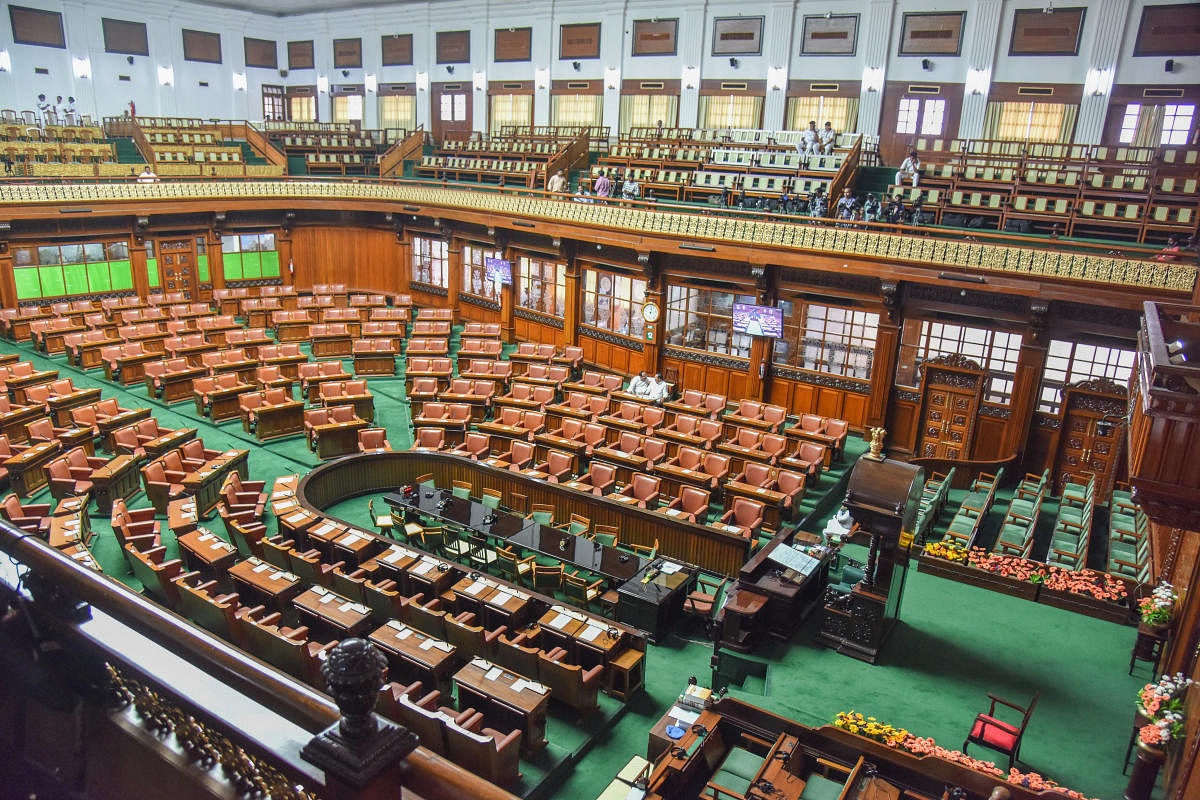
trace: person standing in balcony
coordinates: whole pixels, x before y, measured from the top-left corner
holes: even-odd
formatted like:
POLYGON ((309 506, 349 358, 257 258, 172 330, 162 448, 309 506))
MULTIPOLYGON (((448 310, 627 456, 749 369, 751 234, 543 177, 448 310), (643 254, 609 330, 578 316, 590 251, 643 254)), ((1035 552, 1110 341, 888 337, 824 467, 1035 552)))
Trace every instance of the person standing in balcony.
POLYGON ((558 170, 550 178, 547 183, 547 190, 552 193, 560 194, 565 192, 567 187, 567 181, 562 170, 558 170))
POLYGON ((606 173, 601 173, 596 179, 593 186, 595 195, 601 202, 606 201, 612 195, 612 184, 606 173))

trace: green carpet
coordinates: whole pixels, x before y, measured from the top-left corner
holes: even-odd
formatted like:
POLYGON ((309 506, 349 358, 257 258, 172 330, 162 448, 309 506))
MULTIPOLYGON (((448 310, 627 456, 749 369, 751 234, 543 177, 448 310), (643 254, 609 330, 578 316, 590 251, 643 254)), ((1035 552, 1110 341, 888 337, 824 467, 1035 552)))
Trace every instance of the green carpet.
MULTIPOLYGON (((916 572, 911 567, 901 617, 879 665, 868 665, 813 644, 818 617, 812 616, 790 642, 765 645, 750 658, 766 663, 766 678, 749 678, 743 688, 731 687, 730 694, 812 726, 826 723, 837 711, 854 709, 934 739, 947 748, 958 749, 975 714, 986 709, 988 692, 1022 703, 1040 690, 1041 700, 1029 726, 1022 750, 1024 766, 1095 798, 1117 798, 1124 784, 1121 760, 1130 730, 1133 693, 1152 676, 1142 663, 1132 676, 1124 675, 1135 630, 916 572)), ((711 649, 693 628, 649 648, 646 691, 624 707, 605 697, 600 712, 583 720, 559 708, 549 720, 550 747, 533 760, 522 762, 521 796, 594 798, 633 754, 645 754, 648 728, 671 706, 691 674, 708 684, 711 649)), ((17 352, 40 368, 56 369, 81 387, 98 386, 126 407, 148 406, 165 427, 194 426, 209 448, 249 447, 251 477, 260 481, 307 470, 318 463, 301 436, 261 445, 244 433, 238 420, 217 425, 197 417, 191 402, 168 406, 148 398, 142 386, 123 388, 107 382, 99 370, 85 373, 58 357, 37 356, 29 344, 2 343, 0 352, 17 352)), ((409 416, 401 374, 394 378, 370 378, 370 388, 375 397, 376 423, 385 427, 394 449, 410 447, 409 416)), ((840 501, 844 468, 826 476, 801 504, 811 530, 819 530, 840 501)), ((106 518, 93 517, 95 556, 109 574, 139 591, 142 587, 127 572, 106 518)), ((333 514, 369 528, 366 496, 330 508, 333 514)), ((169 558, 178 554, 173 537, 163 530, 169 558)), ((988 522, 997 526, 1005 504, 999 501, 988 522)), ((850 441, 850 457, 862 452, 861 438, 850 441)), ((848 545, 851 557, 865 559, 864 548, 848 545)), ((947 524, 955 505, 952 499, 940 524, 947 524)), ((991 760, 989 752, 972 747, 971 754, 991 760)), ((31 502, 49 502, 45 489, 31 502)), ((131 505, 149 505, 142 494, 131 505)))

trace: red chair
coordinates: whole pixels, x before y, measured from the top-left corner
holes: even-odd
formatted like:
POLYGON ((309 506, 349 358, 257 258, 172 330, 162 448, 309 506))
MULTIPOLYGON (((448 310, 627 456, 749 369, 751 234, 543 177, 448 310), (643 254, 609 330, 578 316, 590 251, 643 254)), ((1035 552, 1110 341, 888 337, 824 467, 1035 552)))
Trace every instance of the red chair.
POLYGON ((638 507, 653 509, 657 507, 660 493, 660 479, 641 473, 636 473, 629 484, 615 496, 632 498, 638 507))
POLYGON ((988 693, 991 702, 987 713, 978 714, 963 746, 963 752, 966 753, 968 744, 972 742, 1008 755, 1010 770, 1018 759, 1021 740, 1026 727, 1040 696, 1038 691, 1027 706, 1023 707, 988 693), (995 714, 997 704, 1013 709, 1022 715, 1018 726, 998 719, 995 714))
POLYGON ((4 499, 0 512, 7 521, 24 531, 45 538, 49 533, 51 505, 47 504, 22 504, 18 496, 14 493, 9 493, 4 499))
POLYGON ((616 468, 607 465, 594 462, 590 466, 588 472, 576 481, 576 487, 585 491, 589 489, 595 495, 603 495, 615 485, 616 468))
POLYGON ((738 527, 742 535, 747 538, 754 538, 762 526, 763 520, 764 507, 762 503, 739 497, 734 499, 732 506, 721 518, 721 523, 738 527))
POLYGON ((691 486, 683 485, 681 489, 680 496, 672 499, 667 506, 668 510, 672 509, 680 511, 682 517, 693 523, 706 524, 709 512, 710 498, 710 492, 691 486))
MULTIPOLYGON (((437 451, 442 450, 445 446, 445 430, 438 428, 418 428, 415 432, 415 440, 412 449, 423 451, 437 451)), ((362 447, 362 434, 367 432, 365 429, 360 435, 360 450, 362 447)))
POLYGON ((473 432, 467 435, 462 445, 450 451, 450 454, 466 457, 475 460, 485 457, 490 453, 490 436, 473 432))
MULTIPOLYGON (((392 448, 386 437, 386 430, 382 428, 364 428, 358 432, 358 448, 360 452, 391 452, 392 448)), ((439 434, 436 445, 425 444, 422 439, 422 432, 427 432, 431 429, 418 429, 418 440, 415 444, 415 449, 441 449, 444 439, 443 432, 437 429, 432 429, 435 433, 439 434)))
POLYGON ((547 453, 545 462, 536 463, 531 467, 552 483, 558 483, 565 479, 572 471, 574 459, 571 455, 560 450, 550 449, 547 453))

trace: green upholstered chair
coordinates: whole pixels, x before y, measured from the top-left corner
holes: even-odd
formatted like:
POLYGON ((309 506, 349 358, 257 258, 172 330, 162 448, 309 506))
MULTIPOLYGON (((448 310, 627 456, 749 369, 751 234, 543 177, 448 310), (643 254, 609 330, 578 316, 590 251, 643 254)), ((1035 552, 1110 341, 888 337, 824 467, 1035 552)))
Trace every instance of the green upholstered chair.
POLYGON ((501 576, 514 583, 524 585, 532 575, 534 556, 520 558, 516 552, 506 546, 496 549, 496 564, 501 576))
POLYGON ((470 499, 473 488, 472 484, 460 481, 453 481, 452 486, 452 493, 454 497, 462 499, 470 499))
POLYGON ((745 797, 748 793, 752 783, 759 774, 763 766, 764 758, 740 747, 734 747, 728 753, 707 785, 716 790, 716 796, 731 795, 735 797, 745 797))

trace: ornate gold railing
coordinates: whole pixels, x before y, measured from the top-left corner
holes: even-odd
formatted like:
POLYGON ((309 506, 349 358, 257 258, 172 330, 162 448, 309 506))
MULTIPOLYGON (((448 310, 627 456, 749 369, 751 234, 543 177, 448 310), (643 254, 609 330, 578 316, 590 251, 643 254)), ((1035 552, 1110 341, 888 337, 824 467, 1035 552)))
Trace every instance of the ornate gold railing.
POLYGON ((913 263, 937 269, 945 268, 1064 281, 1110 284, 1145 289, 1192 293, 1197 277, 1196 265, 1131 258, 1123 255, 1075 250, 1045 249, 987 241, 987 234, 971 235, 977 241, 949 238, 951 232, 922 229, 918 235, 876 225, 860 229, 759 219, 747 215, 684 213, 688 207, 656 205, 603 205, 552 199, 541 195, 493 189, 454 188, 399 181, 340 180, 336 181, 291 180, 246 182, 216 181, 143 184, 29 184, 0 186, 0 205, 61 205, 115 201, 155 201, 257 199, 379 201, 422 206, 425 213, 437 208, 456 209, 672 237, 698 243, 729 244, 913 263))

